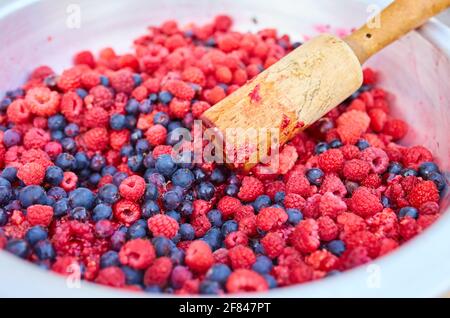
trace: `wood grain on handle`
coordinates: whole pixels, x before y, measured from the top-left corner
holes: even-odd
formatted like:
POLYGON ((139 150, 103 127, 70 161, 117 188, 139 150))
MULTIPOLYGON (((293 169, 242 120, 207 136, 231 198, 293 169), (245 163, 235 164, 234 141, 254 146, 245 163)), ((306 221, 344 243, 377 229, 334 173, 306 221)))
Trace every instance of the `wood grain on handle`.
POLYGON ((379 14, 379 25, 371 26, 366 24, 344 39, 353 50, 362 64, 374 54, 412 30, 424 24, 427 20, 450 6, 450 0, 395 0, 379 14))

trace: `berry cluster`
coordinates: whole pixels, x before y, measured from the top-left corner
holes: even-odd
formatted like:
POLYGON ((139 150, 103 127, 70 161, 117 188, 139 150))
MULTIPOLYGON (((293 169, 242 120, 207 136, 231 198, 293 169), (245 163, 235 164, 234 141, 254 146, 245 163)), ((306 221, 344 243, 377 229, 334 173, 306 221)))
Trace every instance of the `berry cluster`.
POLYGON ((134 41, 134 54, 117 55, 112 48, 103 49, 97 58, 89 51, 79 52, 74 59, 74 66, 57 75, 47 66, 37 67, 22 88, 7 93, 0 106, 0 248, 61 275, 68 275, 78 269, 82 279, 118 288, 180 294, 216 294, 261 291, 318 279, 368 262, 391 251, 432 224, 439 217, 439 199, 447 185, 430 152, 422 146, 406 147, 395 143, 407 134, 407 123, 389 115, 389 101, 386 91, 376 87, 376 71, 364 70, 364 85, 351 97, 281 149, 278 171, 269 173, 262 164, 245 176, 216 164, 180 163, 172 157, 172 147, 179 142, 176 128, 192 128, 193 121, 209 108, 301 44, 269 28, 256 34, 231 32, 232 20, 227 16, 218 16, 210 24, 180 28, 175 21, 168 21, 134 41))

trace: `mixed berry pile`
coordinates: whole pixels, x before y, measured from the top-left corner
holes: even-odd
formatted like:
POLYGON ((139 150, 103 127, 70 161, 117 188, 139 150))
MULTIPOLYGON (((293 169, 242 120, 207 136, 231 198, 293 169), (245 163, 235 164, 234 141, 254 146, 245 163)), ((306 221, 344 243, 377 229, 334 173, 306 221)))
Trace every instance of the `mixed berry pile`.
POLYGON ((306 282, 337 274, 385 255, 424 230, 439 217, 439 200, 446 185, 430 151, 421 146, 405 147, 395 143, 407 134, 408 127, 405 122, 389 115, 389 94, 376 86, 377 73, 370 69, 364 69, 364 85, 351 97, 281 149, 279 171, 268 176, 259 165, 249 174, 243 176, 215 163, 177 164, 171 154, 173 145, 179 141, 172 132, 181 127, 191 128, 194 120, 206 110, 301 44, 291 42, 288 36, 279 36, 275 29, 266 29, 255 34, 230 31, 232 20, 227 16, 217 16, 211 24, 181 28, 172 20, 148 29, 148 33, 134 41, 135 54, 117 55, 112 48, 103 49, 97 58, 89 51, 79 52, 74 59, 74 66, 57 75, 47 65, 36 68, 22 88, 7 93, 0 106, 0 165, 0 247, 43 268, 64 275, 72 275, 77 267, 82 279, 119 288, 181 294, 215 294, 260 291, 306 282))

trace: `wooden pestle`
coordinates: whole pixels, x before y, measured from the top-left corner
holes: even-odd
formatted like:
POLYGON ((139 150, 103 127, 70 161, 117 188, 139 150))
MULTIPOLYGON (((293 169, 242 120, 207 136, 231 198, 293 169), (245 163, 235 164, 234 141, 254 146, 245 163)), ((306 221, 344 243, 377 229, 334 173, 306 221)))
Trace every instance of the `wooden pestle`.
POLYGON ((234 157, 228 158, 228 164, 236 168, 242 168, 247 171, 266 157, 272 143, 284 144, 299 132, 312 124, 355 92, 362 84, 362 64, 374 54, 412 30, 420 26, 432 17, 450 6, 450 0, 396 0, 380 13, 378 26, 365 25, 350 35, 343 39, 327 34, 320 35, 303 44, 233 93, 206 111, 201 118, 205 126, 213 128, 220 133, 221 137, 215 139, 217 149, 222 149, 222 143, 238 151, 251 149, 256 157, 248 158, 238 162, 234 157), (242 130, 251 129, 264 132, 258 138, 251 134, 246 138, 241 137, 242 130), (268 128, 277 132, 277 139, 272 141, 265 132, 268 128), (235 129, 241 129, 236 134, 235 129))

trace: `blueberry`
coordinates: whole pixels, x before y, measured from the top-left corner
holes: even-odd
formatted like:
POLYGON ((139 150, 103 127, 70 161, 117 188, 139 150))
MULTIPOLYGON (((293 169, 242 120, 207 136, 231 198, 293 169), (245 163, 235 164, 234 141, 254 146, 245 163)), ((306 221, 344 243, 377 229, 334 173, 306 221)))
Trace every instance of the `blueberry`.
POLYGON ((101 179, 101 175, 98 173, 94 173, 90 175, 88 179, 89 184, 95 186, 99 183, 101 179))
POLYGON ((256 199, 252 204, 252 205, 256 212, 258 212, 262 209, 270 206, 271 204, 271 200, 269 196, 265 195, 260 195, 260 196, 256 198, 256 199))
POLYGON ((117 168, 113 166, 109 165, 104 167, 103 166, 101 173, 102 177, 103 176, 109 175, 112 176, 117 172, 117 168))
POLYGON ((182 123, 178 121, 172 121, 168 124, 167 129, 170 132, 178 128, 182 128, 182 123))
POLYGON ((400 174, 403 169, 402 165, 400 163, 396 162, 391 162, 388 166, 387 171, 391 174, 396 175, 400 174))
POLYGON ((13 167, 5 167, 1 174, 1 177, 6 179, 11 182, 13 182, 16 180, 17 174, 17 168, 13 167))
POLYGON ((6 211, 4 209, 0 208, 0 226, 5 226, 7 224, 8 220, 8 215, 6 211))
POLYGON ((418 172, 416 170, 408 168, 401 170, 401 174, 403 177, 414 176, 418 176, 418 172))
POLYGON ((188 201, 183 201, 179 209, 182 216, 186 217, 190 217, 192 214, 194 209, 193 206, 192 202, 188 201))
POLYGON ((329 145, 328 144, 324 142, 322 142, 318 143, 315 147, 315 154, 317 154, 317 155, 322 153, 328 150, 329 149, 329 145))
POLYGON ((64 132, 66 136, 71 137, 75 137, 79 135, 80 131, 80 129, 78 125, 74 123, 70 123, 64 128, 64 132))
POLYGON ((185 255, 184 251, 179 248, 175 247, 171 249, 170 257, 174 265, 180 265, 184 264, 185 255))
POLYGON ((155 249, 156 253, 158 257, 167 256, 171 255, 170 254, 172 249, 176 247, 174 243, 170 240, 164 237, 156 237, 152 239, 152 243, 155 249))
POLYGON ((98 204, 93 210, 92 220, 95 222, 97 222, 101 220, 108 220, 112 218, 112 207, 106 204, 98 204))
POLYGON ((126 122, 125 127, 126 128, 130 130, 134 129, 135 128, 137 123, 137 119, 136 116, 132 115, 127 115, 125 118, 126 122))
POLYGON ((225 194, 228 196, 230 196, 234 197, 238 194, 239 190, 239 187, 237 185, 233 184, 229 184, 226 188, 225 190, 225 194))
POLYGON ((196 181, 202 181, 206 180, 207 176, 204 171, 199 168, 194 169, 193 171, 195 178, 196 181))
POLYGON ((58 155, 55 162, 56 165, 65 171, 72 170, 76 167, 76 160, 74 156, 68 153, 62 153, 58 155))
POLYGON ((144 199, 145 201, 150 200, 156 200, 158 197, 158 190, 157 186, 151 183, 150 183, 146 185, 146 190, 144 195, 144 199))
POLYGON ((147 224, 146 220, 139 220, 137 221, 129 227, 129 229, 127 233, 128 238, 131 240, 139 238, 143 238, 147 236, 147 224))
POLYGON ((66 120, 64 116, 60 114, 56 114, 48 118, 47 124, 48 128, 52 131, 61 130, 66 126, 66 120))
POLYGON ((126 233, 125 233, 120 229, 116 231, 115 231, 111 237, 111 248, 116 251, 120 250, 123 245, 126 241, 126 233))
POLYGON ((8 148, 17 145, 19 145, 22 139, 22 138, 21 134, 17 131, 12 129, 9 129, 5 131, 3 135, 3 141, 4 145, 8 148))
POLYGON ((113 184, 118 187, 123 181, 124 180, 128 177, 128 174, 125 172, 119 172, 121 171, 117 172, 113 175, 113 184))
POLYGON ((208 271, 206 275, 206 279, 222 284, 222 285, 225 284, 228 278, 231 274, 231 270, 227 265, 223 264, 216 264, 211 267, 208 271))
POLYGON ((63 174, 64 172, 63 171, 60 167, 56 166, 51 166, 47 168, 45 175, 45 181, 51 185, 56 186, 58 186, 62 181, 64 176, 63 174))
POLYGON ((25 240, 32 246, 34 246, 37 242, 48 239, 48 234, 45 228, 41 226, 33 226, 35 227, 31 227, 26 233, 25 236, 25 240))
POLYGON ((384 195, 382 195, 381 198, 381 202, 384 208, 389 208, 391 207, 389 198, 384 195))
POLYGON ((2 111, 3 112, 7 110, 8 106, 12 103, 12 99, 7 97, 3 99, 0 102, 0 111, 2 111))
POLYGON ((179 212, 172 210, 173 211, 169 211, 164 214, 167 215, 167 216, 172 218, 178 222, 182 221, 181 220, 181 214, 179 212))
POLYGON ((288 215, 288 222, 293 225, 297 225, 302 219, 303 221, 303 214, 297 209, 287 209, 286 212, 288 215))
POLYGON ((173 210, 177 208, 181 203, 182 198, 179 194, 178 192, 171 190, 172 191, 167 191, 163 196, 163 202, 165 209, 169 210, 173 210))
MULTIPOLYGON (((142 154, 146 153, 150 150, 150 146, 149 142, 145 139, 139 139, 136 143, 135 147, 137 155, 138 154, 142 154)), ((142 160, 142 163, 144 163, 144 157, 142 160)))
POLYGON ((238 230, 238 224, 236 221, 232 220, 227 220, 229 221, 224 222, 221 228, 221 231, 223 236, 227 236, 230 233, 234 232, 238 230))
POLYGON ((25 208, 35 204, 41 204, 45 201, 46 195, 46 194, 43 188, 39 186, 35 185, 31 185, 25 187, 20 190, 19 194, 19 198, 21 205, 25 208))
POLYGON ((5 247, 5 250, 19 257, 23 258, 27 258, 30 252, 30 250, 28 244, 23 240, 13 239, 9 241, 8 241, 5 247))
POLYGON ((433 172, 429 174, 428 179, 429 181, 433 181, 436 185, 439 192, 441 192, 446 188, 447 184, 445 179, 443 175, 438 172, 433 172))
POLYGON ((101 256, 100 261, 100 268, 115 267, 120 265, 119 256, 117 252, 111 250, 106 252, 101 256))
POLYGON ((250 241, 250 246, 255 253, 259 255, 264 254, 265 254, 264 248, 260 242, 259 240, 255 239, 251 240, 250 241))
POLYGON ((203 200, 208 201, 212 199, 215 193, 215 188, 213 184, 209 182, 201 182, 197 188, 197 194, 198 198, 203 200))
POLYGON ((207 232, 202 239, 202 240, 208 244, 213 251, 221 247, 222 247, 223 237, 223 236, 220 229, 214 227, 207 231, 207 232))
POLYGON ((109 123, 112 130, 116 130, 116 131, 124 129, 126 124, 126 119, 124 115, 120 114, 114 114, 110 117, 110 121, 109 123))
POLYGON ((258 256, 255 262, 252 266, 252 270, 253 270, 258 273, 263 274, 268 274, 272 269, 273 265, 272 261, 268 257, 261 255, 259 256, 258 256))
POLYGON ((130 267, 126 266, 122 266, 121 268, 125 275, 127 285, 138 285, 142 284, 143 279, 144 275, 142 271, 134 269, 130 267))
POLYGON ((190 241, 195 239, 195 231, 191 224, 187 223, 185 223, 180 226, 179 231, 182 240, 186 241, 190 241))
POLYGON ((399 218, 403 218, 407 216, 417 219, 419 215, 419 213, 417 209, 413 207, 407 206, 408 207, 404 207, 399 210, 398 215, 399 218))
POLYGON ((439 172, 439 169, 437 165, 433 162, 423 162, 419 167, 419 175, 425 179, 428 179, 429 175, 434 172, 439 172))
POLYGON ((87 211, 85 207, 79 206, 76 207, 69 211, 70 218, 74 220, 82 221, 86 221, 89 217, 88 211, 87 211))
POLYGON ((343 241, 339 240, 333 240, 326 244, 325 247, 329 252, 339 257, 340 256, 343 254, 346 249, 345 244, 343 241))
POLYGON ((56 258, 56 253, 50 241, 46 240, 42 240, 37 243, 34 247, 34 251, 39 260, 52 260, 56 258))
POLYGON ((98 193, 98 197, 101 202, 108 204, 113 204, 120 198, 118 188, 116 185, 112 184, 106 184, 99 189, 98 193))
POLYGON ((70 210, 69 200, 66 198, 62 198, 55 203, 54 208, 54 216, 57 217, 61 217, 67 215, 67 214, 70 210))
POLYGON ((77 170, 81 170, 85 169, 89 167, 90 161, 87 155, 83 152, 79 152, 74 155, 75 160, 75 169, 77 170))
POLYGON ((134 144, 140 139, 144 137, 144 135, 141 129, 134 129, 130 136, 130 139, 133 144, 134 144))
POLYGON ((70 153, 74 153, 77 149, 77 146, 75 140, 72 138, 66 137, 68 138, 63 138, 60 142, 61 145, 64 152, 70 153))
POLYGON ((225 182, 226 178, 224 173, 221 169, 217 168, 215 168, 212 172, 210 176, 210 181, 215 184, 221 184, 225 182))
POLYGON ((59 131, 51 131, 50 136, 51 136, 51 140, 55 141, 59 141, 60 142, 65 136, 65 134, 61 131, 57 130, 59 131))
POLYGON ((329 144, 330 148, 335 148, 333 149, 339 148, 343 146, 343 143, 338 139, 336 139, 332 141, 329 144))
POLYGON ((110 83, 109 78, 103 75, 100 76, 100 81, 101 85, 102 85, 106 87, 110 85, 110 83))
POLYGON ((8 180, 2 177, 0 177, 0 186, 4 186, 8 188, 11 188, 11 182, 8 180))
POLYGON ((139 106, 140 104, 136 99, 132 98, 130 98, 125 107, 127 114, 132 115, 136 115, 139 111, 139 106))
POLYGON ((360 151, 361 151, 369 147, 370 147, 370 145, 367 140, 361 139, 357 141, 356 145, 360 151))
POLYGON ((11 187, 4 186, 0 186, 0 203, 1 205, 5 205, 7 203, 12 199, 13 195, 11 187))
POLYGON ((89 189, 80 187, 70 192, 69 197, 69 202, 71 206, 71 207, 75 208, 76 207, 83 207, 89 210, 92 209, 96 198, 94 193, 90 190, 89 189))
POLYGON ((210 222, 212 226, 221 227, 223 223, 222 220, 222 215, 220 211, 216 209, 212 209, 214 210, 210 210, 207 215, 208 219, 210 222))
POLYGON ((199 290, 200 294, 207 295, 218 295, 221 290, 220 285, 216 282, 205 280, 200 283, 199 290))
POLYGON ((153 122, 155 125, 158 124, 162 125, 166 127, 167 127, 170 121, 170 118, 168 114, 164 112, 159 112, 154 115, 153 122))
POLYGON ((51 187, 47 192, 47 196, 56 200, 57 201, 63 198, 67 198, 67 194, 65 190, 63 188, 59 187, 51 187))
POLYGON ((149 285, 151 286, 147 286, 144 290, 145 292, 152 293, 161 293, 163 292, 162 288, 156 285, 149 285))
POLYGON ((172 183, 177 186, 184 187, 182 188, 187 188, 191 187, 192 183, 193 183, 195 178, 193 173, 188 169, 178 169, 172 176, 172 183))
POLYGON ((143 166, 142 164, 143 162, 143 158, 142 154, 139 154, 129 157, 127 163, 129 168, 134 172, 136 172, 140 171, 143 166))
POLYGON ((155 166, 158 172, 162 174, 164 176, 169 177, 175 172, 176 168, 176 163, 171 159, 173 158, 169 155, 164 154, 160 156, 157 158, 155 166))
POLYGON ((173 95, 170 92, 166 91, 162 91, 158 94, 158 98, 161 103, 165 105, 169 104, 172 100, 173 99, 173 95))
POLYGON ((102 155, 96 154, 93 156, 92 157, 90 163, 90 169, 97 172, 101 171, 106 164, 106 159, 102 155))
POLYGON ((139 112, 143 114, 148 114, 152 112, 154 107, 153 108, 152 102, 148 99, 144 99, 144 100, 140 102, 139 107, 139 112))
POLYGON ((324 173, 321 169, 317 168, 313 168, 308 170, 307 169, 306 176, 307 178, 310 183, 310 184, 318 186, 320 186, 322 183, 324 175, 324 173))
POLYGON ((158 205, 155 201, 150 200, 150 201, 145 202, 142 207, 142 217, 146 218, 147 219, 154 215, 159 214, 160 210, 159 206, 158 205))

